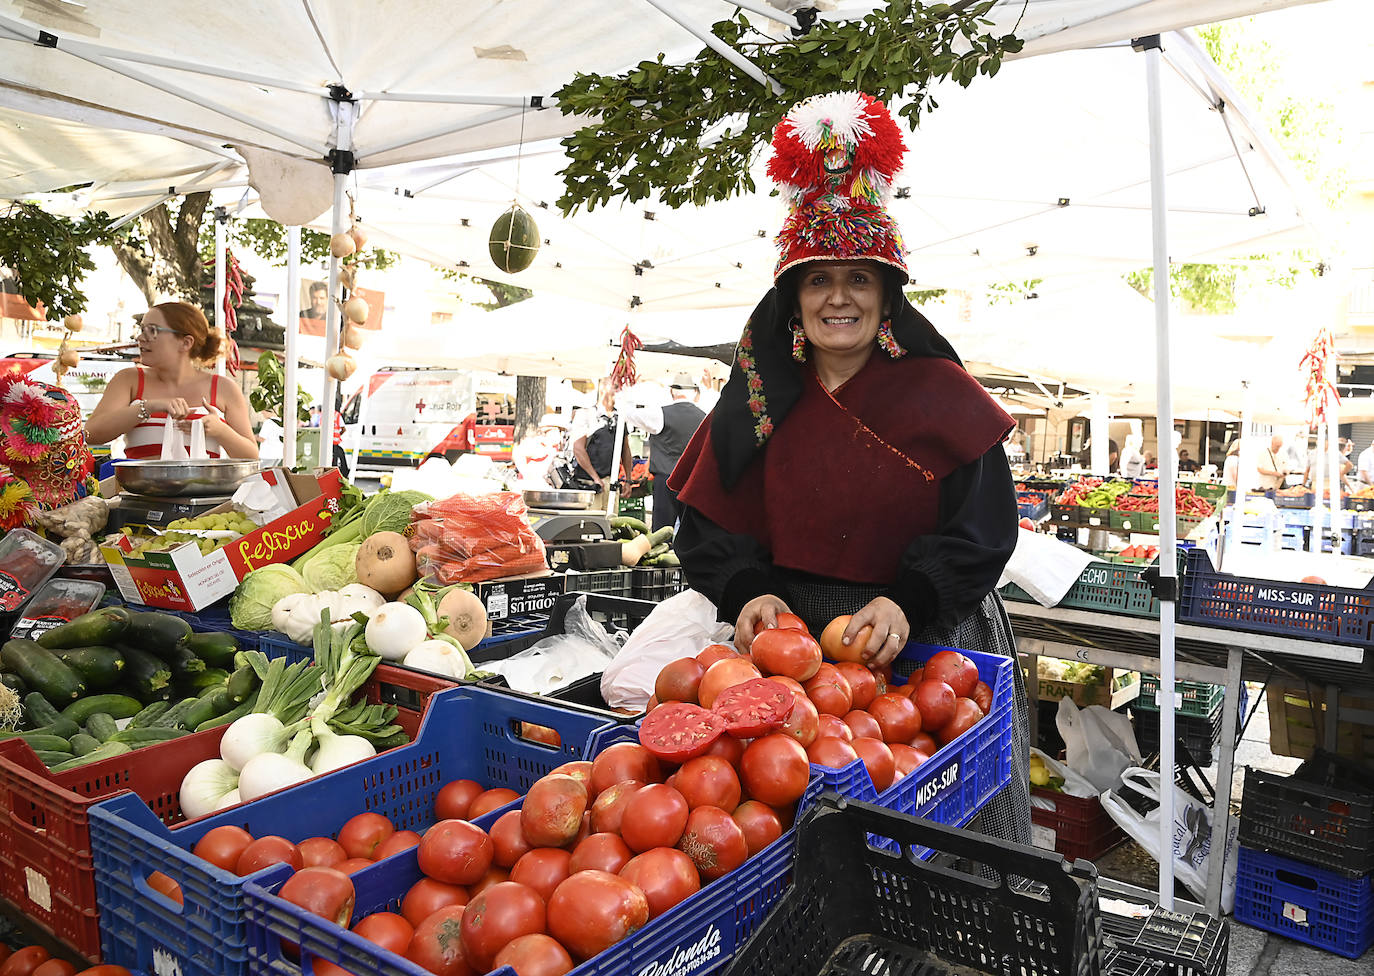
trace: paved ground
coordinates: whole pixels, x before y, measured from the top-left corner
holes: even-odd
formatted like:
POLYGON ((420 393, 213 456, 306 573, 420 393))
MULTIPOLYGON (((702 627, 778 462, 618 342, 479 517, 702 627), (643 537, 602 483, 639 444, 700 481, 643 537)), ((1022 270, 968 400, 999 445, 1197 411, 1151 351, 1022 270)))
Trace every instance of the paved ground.
MULTIPOLYGON (((1374 948, 1358 960, 1350 960, 1232 921, 1228 976, 1372 976, 1374 972, 1374 948)), ((1245 765, 1290 774, 1301 760, 1271 755, 1269 748, 1269 719, 1263 701, 1245 731, 1241 744, 1237 751, 1232 793, 1233 809, 1238 812, 1242 792, 1245 765)), ((1128 843, 1110 854, 1098 864, 1104 875, 1152 888, 1157 885, 1157 864, 1136 845, 1128 843)), ((1254 701, 1259 691, 1259 685, 1250 685, 1250 701, 1254 701)))

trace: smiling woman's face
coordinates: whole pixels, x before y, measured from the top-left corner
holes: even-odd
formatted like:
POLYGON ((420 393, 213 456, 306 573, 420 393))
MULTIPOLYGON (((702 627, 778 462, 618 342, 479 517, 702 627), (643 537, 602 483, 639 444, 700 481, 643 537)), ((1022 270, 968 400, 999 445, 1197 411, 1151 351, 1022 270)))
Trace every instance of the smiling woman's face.
POLYGON ((800 318, 807 338, 815 349, 822 353, 846 355, 872 345, 883 317, 887 314, 882 275, 877 264, 869 261, 852 262, 815 262, 804 267, 798 280, 797 297, 800 318))

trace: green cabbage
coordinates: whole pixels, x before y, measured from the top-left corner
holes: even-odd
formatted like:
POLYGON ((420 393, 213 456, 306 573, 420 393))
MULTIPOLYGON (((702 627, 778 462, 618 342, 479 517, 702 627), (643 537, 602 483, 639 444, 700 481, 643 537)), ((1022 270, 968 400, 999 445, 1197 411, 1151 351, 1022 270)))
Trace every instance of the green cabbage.
POLYGON ((432 496, 420 491, 407 490, 403 491, 380 493, 368 502, 360 518, 362 537, 367 538, 381 531, 404 533, 410 522, 412 509, 415 505, 433 500, 432 496))
POLYGON ((326 549, 313 556, 302 568, 300 574, 306 583, 314 592, 335 591, 349 584, 358 582, 355 564, 360 544, 344 543, 326 549))
POLYGON ((230 600, 231 622, 236 629, 257 631, 272 629, 271 609, 276 602, 287 595, 311 592, 311 588, 299 573, 286 564, 271 564, 250 572, 239 584, 230 600))

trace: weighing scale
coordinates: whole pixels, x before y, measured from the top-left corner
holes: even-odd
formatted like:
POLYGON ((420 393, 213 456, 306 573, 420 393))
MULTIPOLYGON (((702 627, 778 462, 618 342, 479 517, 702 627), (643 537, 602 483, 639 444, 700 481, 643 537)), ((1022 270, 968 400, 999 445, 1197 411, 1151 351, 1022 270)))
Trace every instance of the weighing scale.
POLYGON ((605 513, 589 510, 571 511, 564 509, 540 509, 530 508, 528 512, 529 523, 544 542, 591 542, 609 540, 614 537, 605 513))
POLYGON ((144 525, 161 529, 171 522, 183 518, 195 518, 232 499, 230 494, 211 496, 166 498, 122 492, 112 499, 106 531, 115 532, 129 525, 144 525))

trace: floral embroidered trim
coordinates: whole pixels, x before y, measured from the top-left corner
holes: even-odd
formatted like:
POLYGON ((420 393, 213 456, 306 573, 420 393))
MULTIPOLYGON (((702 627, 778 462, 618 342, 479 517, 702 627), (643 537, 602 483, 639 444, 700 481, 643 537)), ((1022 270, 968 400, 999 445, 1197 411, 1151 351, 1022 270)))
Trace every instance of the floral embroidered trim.
POLYGON ((876 336, 876 340, 880 348, 891 358, 895 360, 907 356, 907 351, 898 342, 893 334, 890 319, 884 319, 881 323, 876 336))
POLYGON ((880 436, 843 405, 825 385, 814 372, 810 372, 811 377, 836 406, 854 421, 856 425, 878 443, 898 456, 908 466, 920 473, 926 482, 935 482, 935 476, 918 462, 880 436))
POLYGON ((754 431, 757 443, 762 446, 773 432, 774 424, 766 412, 767 400, 763 392, 763 381, 757 371, 752 349, 752 322, 745 327, 739 343, 736 355, 736 363, 744 374, 749 392, 748 406, 755 417, 754 431))

